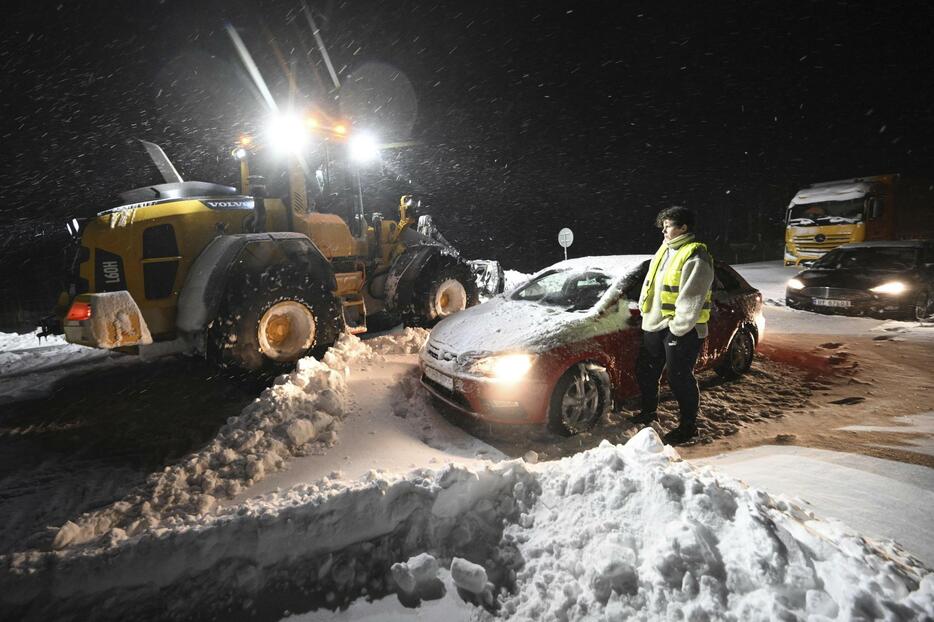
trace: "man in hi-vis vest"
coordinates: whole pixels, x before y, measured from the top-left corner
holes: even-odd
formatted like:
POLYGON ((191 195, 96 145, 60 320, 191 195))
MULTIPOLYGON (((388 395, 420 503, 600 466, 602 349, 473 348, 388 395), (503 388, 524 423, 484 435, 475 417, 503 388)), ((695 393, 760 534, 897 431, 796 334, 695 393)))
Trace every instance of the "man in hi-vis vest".
POLYGON ((702 344, 708 333, 707 328, 711 306, 711 287, 714 277, 713 260, 704 244, 694 241, 694 213, 685 207, 673 207, 660 211, 655 222, 662 229, 664 241, 652 260, 643 285, 640 301, 643 337, 636 369, 636 373, 641 393, 641 413, 631 421, 648 425, 657 419, 659 383, 663 370, 667 368, 668 383, 679 405, 680 415, 679 426, 665 435, 664 440, 668 445, 682 443, 697 435, 696 420, 699 403, 699 389, 693 372, 702 344))

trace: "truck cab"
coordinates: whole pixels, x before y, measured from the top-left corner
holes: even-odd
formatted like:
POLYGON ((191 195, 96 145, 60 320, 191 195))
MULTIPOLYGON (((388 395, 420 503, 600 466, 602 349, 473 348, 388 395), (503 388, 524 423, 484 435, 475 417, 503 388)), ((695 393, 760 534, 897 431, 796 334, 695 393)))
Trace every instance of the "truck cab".
POLYGON ((786 266, 812 262, 842 244, 864 241, 910 239, 934 236, 934 186, 926 180, 906 178, 898 173, 811 184, 797 192, 786 209, 784 261, 786 266))

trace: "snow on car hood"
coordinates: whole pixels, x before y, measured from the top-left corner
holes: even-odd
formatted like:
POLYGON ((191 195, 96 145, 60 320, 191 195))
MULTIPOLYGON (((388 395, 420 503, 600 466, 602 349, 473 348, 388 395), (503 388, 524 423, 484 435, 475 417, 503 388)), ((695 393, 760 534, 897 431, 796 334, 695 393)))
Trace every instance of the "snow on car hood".
POLYGON ((558 263, 538 272, 536 276, 550 269, 598 269, 614 277, 614 282, 596 304, 588 310, 567 311, 562 307, 509 298, 512 292, 498 296, 483 304, 466 309, 440 322, 431 332, 430 340, 443 345, 449 350, 458 354, 469 352, 542 351, 562 342, 566 343, 627 328, 626 321, 630 318, 629 306, 634 303, 624 300, 618 309, 615 304, 625 277, 651 256, 641 255, 625 255, 575 258, 558 263))
POLYGON ((527 350, 553 341, 558 338, 573 325, 579 324, 590 312, 565 312, 561 307, 545 305, 529 301, 510 300, 502 295, 482 304, 465 310, 444 320, 433 329, 430 336, 431 341, 441 343, 455 352, 482 351, 497 352, 522 349, 527 350))

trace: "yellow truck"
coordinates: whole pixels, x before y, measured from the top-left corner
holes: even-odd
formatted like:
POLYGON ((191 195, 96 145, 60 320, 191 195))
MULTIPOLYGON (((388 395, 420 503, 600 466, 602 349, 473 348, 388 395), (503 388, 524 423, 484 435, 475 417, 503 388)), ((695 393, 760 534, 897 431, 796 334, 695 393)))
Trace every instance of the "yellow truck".
MULTIPOLYGON (((350 214, 320 209, 327 201, 307 200, 305 176, 294 164, 290 170, 288 195, 267 198, 264 179, 250 176, 246 149, 240 148, 242 189, 211 183, 183 180, 158 145, 143 143, 166 182, 120 193, 121 205, 70 226, 77 246, 68 290, 62 293, 55 313, 40 324, 44 334, 62 334, 72 343, 131 352, 171 353, 186 352, 198 354, 217 364, 253 370, 279 371, 309 353, 319 352, 333 343, 342 331, 367 331, 367 320, 377 316, 426 326, 479 301, 472 265, 439 235, 432 237, 416 231, 418 202, 407 195, 400 200, 398 217, 363 212, 362 201, 343 200, 323 186, 318 198, 331 197, 330 205, 350 206, 350 214)), ((329 145, 329 158, 341 151, 341 143, 329 145)))
POLYGON ((852 242, 876 240, 920 239, 934 237, 934 184, 928 180, 906 177, 899 174, 888 174, 811 184, 797 192, 786 209, 786 222, 784 260, 785 266, 811 262, 840 245, 852 242))

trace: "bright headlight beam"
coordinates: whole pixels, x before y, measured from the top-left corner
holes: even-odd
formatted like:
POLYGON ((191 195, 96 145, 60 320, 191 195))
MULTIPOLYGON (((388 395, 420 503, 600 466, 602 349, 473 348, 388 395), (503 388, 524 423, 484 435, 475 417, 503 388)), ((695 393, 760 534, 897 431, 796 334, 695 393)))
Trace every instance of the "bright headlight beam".
POLYGON ((517 381, 524 377, 532 365, 532 359, 529 355, 523 354, 511 354, 491 358, 489 369, 493 377, 501 382, 508 383, 512 383, 517 381))
POLYGON ((805 286, 803 282, 796 278, 791 278, 787 283, 787 287, 794 290, 799 290, 804 288, 805 286))
POLYGON ((269 109, 274 112, 278 112, 278 107, 268 88, 268 87, 246 46, 234 27, 229 22, 225 24, 225 28, 243 63, 258 90, 259 90, 269 109))
POLYGON ((363 132, 352 137, 349 144, 349 149, 351 157, 358 163, 364 163, 371 162, 379 158, 379 145, 375 137, 369 133, 363 132))
POLYGON ((897 281, 891 281, 870 289, 870 291, 876 293, 896 295, 904 293, 907 289, 907 287, 903 282, 897 281))

